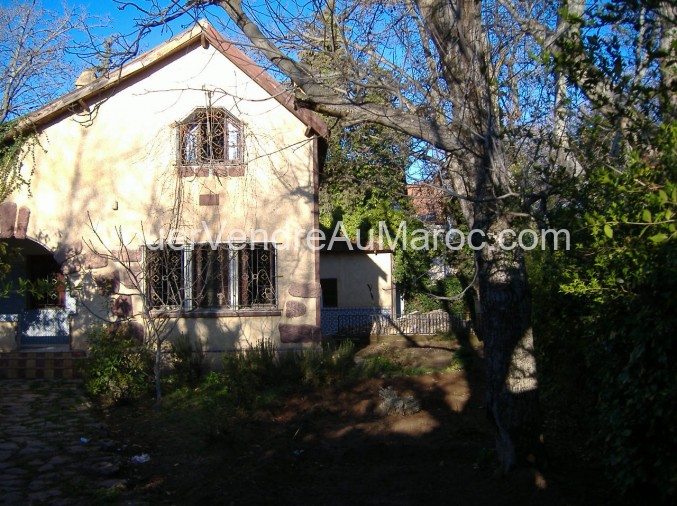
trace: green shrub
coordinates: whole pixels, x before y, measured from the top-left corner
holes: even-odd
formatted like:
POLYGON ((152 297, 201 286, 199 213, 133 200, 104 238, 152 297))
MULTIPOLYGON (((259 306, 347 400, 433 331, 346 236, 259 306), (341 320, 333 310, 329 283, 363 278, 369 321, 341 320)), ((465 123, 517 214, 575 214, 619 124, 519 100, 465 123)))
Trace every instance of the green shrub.
POLYGON ((188 335, 182 334, 171 342, 171 350, 174 374, 180 385, 196 386, 202 378, 204 369, 204 353, 201 340, 192 341, 188 335))
POLYGON ((355 365, 354 356, 356 351, 354 342, 350 340, 344 340, 339 345, 337 349, 332 353, 332 358, 331 363, 334 374, 339 378, 345 378, 351 375, 351 374, 355 369, 355 365))
POLYGON ((472 368, 475 359, 475 355, 472 349, 462 347, 455 351, 450 364, 449 369, 454 371, 463 370, 468 370, 472 368))
POLYGON ((451 300, 438 299, 430 295, 431 294, 442 297, 454 297, 459 295, 462 291, 464 287, 457 277, 449 276, 435 282, 424 282, 422 287, 417 291, 413 291, 406 295, 406 306, 407 312, 417 311, 422 312, 428 312, 442 309, 452 314, 461 315, 466 314, 468 310, 465 299, 451 300))
POLYGON ((577 417, 591 448, 591 456, 599 458, 617 491, 637 502, 650 496, 655 503, 674 504, 677 496, 677 459, 673 448, 677 446, 677 385, 673 358, 677 355, 675 300, 677 296, 677 254, 674 216, 677 210, 677 125, 665 126, 647 151, 639 150, 624 157, 622 168, 595 162, 584 185, 577 188, 573 195, 579 203, 554 212, 549 227, 572 229, 572 250, 546 251, 533 250, 529 255, 529 278, 534 297, 534 331, 544 403, 577 417))
POLYGON ((285 385, 301 384, 303 375, 300 364, 300 356, 298 352, 294 351, 278 351, 277 359, 275 365, 276 369, 275 376, 275 381, 280 384, 285 385))
POLYGON ((230 395, 232 402, 242 407, 252 406, 261 391, 267 386, 274 384, 276 369, 276 355, 274 345, 268 340, 262 340, 255 345, 245 349, 241 349, 224 355, 223 362, 222 380, 230 395))
POLYGON ((314 387, 326 385, 336 385, 355 379, 357 368, 354 360, 355 350, 355 344, 350 340, 342 340, 337 347, 335 343, 326 344, 321 348, 314 348, 305 350, 297 356, 300 369, 300 374, 303 384, 314 387))
POLYGON ((304 351, 299 356, 299 364, 301 373, 301 377, 303 384, 314 386, 319 386, 322 382, 323 371, 322 370, 325 357, 324 350, 315 348, 304 351))
POLYGON ((356 371, 354 360, 355 346, 351 341, 342 342, 338 347, 326 345, 321 348, 315 347, 298 352, 278 351, 269 340, 264 340, 249 348, 240 350, 224 355, 222 372, 217 375, 210 375, 210 381, 218 381, 227 391, 231 402, 241 407, 254 406, 258 400, 275 397, 279 392, 291 387, 308 386, 316 387, 325 385, 336 384, 354 377, 353 371, 356 371))
POLYGON ((153 363, 152 356, 148 350, 129 335, 124 326, 99 326, 91 329, 88 333, 89 355, 84 368, 85 388, 90 393, 112 402, 119 402, 132 399, 150 391, 153 383, 153 363))

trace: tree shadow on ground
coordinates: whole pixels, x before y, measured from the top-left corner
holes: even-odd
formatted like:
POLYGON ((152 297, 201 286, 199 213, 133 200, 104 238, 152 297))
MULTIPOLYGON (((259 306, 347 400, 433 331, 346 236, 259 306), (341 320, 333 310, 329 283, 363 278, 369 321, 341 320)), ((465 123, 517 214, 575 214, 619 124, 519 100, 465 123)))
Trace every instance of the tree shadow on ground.
POLYGON ((428 504, 519 505, 616 504, 596 471, 573 472, 573 465, 553 469, 544 488, 538 487, 533 470, 520 470, 504 476, 496 472, 493 431, 482 406, 482 373, 476 366, 466 372, 434 373, 421 376, 362 380, 346 388, 322 388, 280 397, 254 413, 222 417, 217 430, 196 424, 176 423, 181 417, 159 418, 156 410, 135 408, 110 412, 109 423, 128 444, 128 452, 149 452, 152 465, 127 467, 130 489, 155 504, 348 505, 411 505, 428 504), (413 395, 421 404, 421 411, 410 416, 379 414, 379 387, 392 386, 401 395, 413 395))

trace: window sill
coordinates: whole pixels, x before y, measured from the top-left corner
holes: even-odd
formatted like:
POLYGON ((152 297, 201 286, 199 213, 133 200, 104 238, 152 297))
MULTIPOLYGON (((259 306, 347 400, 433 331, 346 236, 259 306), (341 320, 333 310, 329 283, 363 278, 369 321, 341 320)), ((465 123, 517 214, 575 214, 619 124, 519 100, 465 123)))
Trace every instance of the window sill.
POLYGON ((208 318, 231 317, 258 317, 281 316, 282 310, 275 308, 254 308, 250 309, 206 309, 184 310, 172 310, 168 311, 156 310, 151 310, 151 316, 160 316, 168 318, 208 318))
POLYGON ((226 163, 217 163, 211 165, 207 164, 203 165, 183 165, 179 166, 179 174, 183 177, 207 177, 211 175, 219 177, 241 177, 245 175, 245 165, 241 163, 234 163, 230 164, 226 163))

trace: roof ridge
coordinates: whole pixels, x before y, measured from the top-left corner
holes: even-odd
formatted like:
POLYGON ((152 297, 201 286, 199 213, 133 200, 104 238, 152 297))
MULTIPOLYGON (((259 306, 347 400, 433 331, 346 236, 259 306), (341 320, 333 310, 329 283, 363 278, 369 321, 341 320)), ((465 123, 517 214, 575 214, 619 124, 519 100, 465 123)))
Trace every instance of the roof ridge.
POLYGON ((328 134, 327 125, 311 111, 297 108, 295 97, 267 72, 222 35, 205 19, 200 19, 192 26, 108 73, 87 84, 68 92, 37 110, 27 114, 19 120, 16 126, 5 135, 5 139, 24 133, 45 123, 77 104, 86 109, 88 99, 109 89, 195 42, 199 36, 204 48, 211 44, 221 53, 271 95, 275 99, 318 135, 326 138, 328 134))

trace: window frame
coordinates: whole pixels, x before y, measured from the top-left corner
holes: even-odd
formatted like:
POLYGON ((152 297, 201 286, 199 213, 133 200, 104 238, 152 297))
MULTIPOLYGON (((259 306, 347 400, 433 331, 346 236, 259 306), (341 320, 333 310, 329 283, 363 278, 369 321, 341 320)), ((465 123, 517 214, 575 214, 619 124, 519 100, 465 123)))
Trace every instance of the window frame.
MULTIPOLYGON (((187 284, 186 280, 185 261, 185 257, 186 245, 173 245, 173 247, 166 246, 166 250, 155 245, 147 245, 143 250, 143 272, 144 286, 142 287, 145 295, 149 301, 150 309, 154 311, 174 311, 185 308, 186 297, 185 292, 187 284), (163 253, 167 255, 176 254, 180 255, 180 275, 178 300, 179 304, 173 304, 168 302, 166 298, 173 296, 167 292, 159 296, 154 295, 155 288, 151 276, 153 275, 149 264, 151 260, 149 256, 159 255, 163 253), (162 304, 155 304, 156 297, 162 299, 162 304)), ((162 268, 166 267, 163 264, 162 268)), ((165 277, 165 274, 160 275, 165 277)))
POLYGON ((245 164, 244 159, 244 124, 223 107, 197 107, 184 119, 176 123, 176 138, 177 142, 176 157, 176 162, 182 176, 242 176, 245 164), (209 121, 209 112, 213 115, 222 115, 221 121, 222 139, 220 147, 224 157, 212 159, 200 156, 201 150, 196 146, 205 145, 204 134, 202 126, 202 121, 209 121), (196 130, 195 150, 197 154, 195 160, 187 160, 185 156, 187 132, 191 130, 191 124, 196 130), (235 143, 231 143, 231 130, 237 134, 237 139, 235 143), (231 158, 228 154, 233 147, 237 150, 237 155, 231 158))
MULTIPOLYGON (((278 275, 278 248, 274 242, 261 242, 247 241, 245 242, 226 242, 216 243, 217 249, 213 249, 213 244, 209 242, 200 243, 165 246, 181 254, 181 267, 183 299, 180 304, 157 305, 153 304, 152 286, 150 284, 147 253, 154 250, 150 247, 145 247, 144 264, 145 292, 151 303, 151 313, 156 314, 164 314, 168 316, 195 317, 223 316, 238 315, 261 316, 282 315, 279 306, 278 275), (228 253, 228 278, 229 290, 227 303, 223 305, 211 306, 203 306, 196 304, 196 292, 197 275, 195 268, 196 249, 202 248, 213 251, 223 248, 228 253), (269 286, 273 294, 273 300, 270 304, 256 303, 242 305, 241 296, 243 289, 243 277, 241 273, 242 260, 240 254, 242 250, 261 250, 272 251, 272 257, 268 266, 269 286)), ((245 290, 250 290, 248 285, 245 290)))

